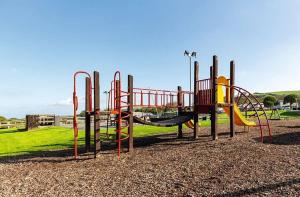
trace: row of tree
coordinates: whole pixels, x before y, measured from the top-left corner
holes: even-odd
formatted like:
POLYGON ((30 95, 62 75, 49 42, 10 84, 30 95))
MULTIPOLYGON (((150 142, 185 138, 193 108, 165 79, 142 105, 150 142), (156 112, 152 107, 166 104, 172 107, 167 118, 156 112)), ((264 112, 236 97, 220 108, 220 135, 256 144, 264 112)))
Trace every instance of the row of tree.
MULTIPOLYGON (((274 96, 269 95, 265 97, 264 96, 263 102, 265 107, 267 107, 271 108, 271 107, 279 105, 279 103, 278 99, 274 96)), ((297 102, 297 95, 293 94, 289 94, 291 95, 286 95, 284 98, 283 103, 285 104, 289 103, 291 108, 291 106, 292 104, 297 102)))
POLYGON ((24 121, 22 119, 14 118, 7 118, 3 116, 0 116, 0 122, 4 122, 8 121, 15 122, 24 121))

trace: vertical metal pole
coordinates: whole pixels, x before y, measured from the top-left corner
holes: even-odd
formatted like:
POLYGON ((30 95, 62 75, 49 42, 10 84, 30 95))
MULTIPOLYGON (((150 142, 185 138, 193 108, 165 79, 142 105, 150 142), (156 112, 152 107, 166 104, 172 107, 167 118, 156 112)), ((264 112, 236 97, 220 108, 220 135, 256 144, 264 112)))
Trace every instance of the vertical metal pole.
POLYGON ((190 68, 190 87, 189 100, 189 106, 191 109, 191 90, 192 92, 191 88, 192 81, 191 77, 192 79, 191 69, 192 65, 191 67, 191 56, 189 56, 190 68))
POLYGON ((214 55, 213 58, 213 77, 212 82, 213 80, 212 95, 212 99, 213 103, 212 104, 211 125, 212 139, 214 140, 218 139, 217 126, 217 114, 218 102, 217 104, 218 92, 217 80, 218 76, 218 60, 216 55, 214 55))
POLYGON ((198 125, 199 118, 197 110, 196 110, 198 102, 198 92, 199 88, 198 86, 199 70, 199 65, 197 61, 195 61, 194 64, 194 105, 193 109, 194 117, 194 139, 196 139, 198 138, 199 124, 198 125))
POLYGON ((100 79, 99 72, 95 71, 94 72, 94 158, 96 158, 97 154, 101 149, 100 132, 100 79))
POLYGON ((233 137, 235 135, 234 126, 234 93, 235 77, 235 63, 236 62, 232 61, 230 63, 230 137, 233 137))
POLYGON ((128 132, 129 136, 128 141, 128 152, 132 152, 133 150, 133 77, 132 75, 128 75, 128 96, 127 100, 128 108, 129 117, 128 122, 128 132))
MULTIPOLYGON (((119 139, 121 138, 121 126, 122 114, 118 113, 116 116, 116 139, 118 151, 119 151, 120 143, 119 139)), ((121 108, 120 103, 121 105, 120 98, 121 100, 120 84, 120 80, 116 80, 115 90, 116 108, 118 111, 122 111, 119 109, 121 108)))
POLYGON ((91 125, 91 111, 90 106, 91 102, 90 97, 91 83, 90 78, 86 77, 85 83, 86 81, 85 102, 85 151, 88 152, 90 151, 90 143, 91 137, 90 139, 91 125))
MULTIPOLYGON (((182 87, 180 86, 178 86, 177 99, 178 111, 178 115, 179 117, 182 113, 183 108, 182 95, 182 87)), ((179 124, 178 127, 178 138, 182 138, 183 137, 182 124, 179 124)))

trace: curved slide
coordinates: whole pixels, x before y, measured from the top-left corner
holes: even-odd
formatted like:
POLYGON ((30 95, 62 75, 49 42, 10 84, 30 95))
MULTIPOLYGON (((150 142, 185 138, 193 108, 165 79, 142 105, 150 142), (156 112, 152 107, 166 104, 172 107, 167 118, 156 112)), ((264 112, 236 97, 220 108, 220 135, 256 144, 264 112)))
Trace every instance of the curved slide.
MULTIPOLYGON (((255 126, 256 124, 255 122, 247 120, 242 114, 239 108, 235 103, 234 106, 234 120, 236 125, 243 126, 255 126)), ((229 82, 224 76, 220 76, 218 79, 218 103, 225 103, 224 98, 224 94, 223 90, 224 86, 222 86, 222 84, 226 86, 230 85, 229 84, 229 82)), ((229 107, 223 107, 224 111, 229 117, 230 111, 229 107)))
MULTIPOLYGON (((194 128, 194 124, 193 120, 190 120, 184 123, 188 128, 193 129, 194 128)), ((198 125, 201 126, 200 122, 199 121, 198 125)))

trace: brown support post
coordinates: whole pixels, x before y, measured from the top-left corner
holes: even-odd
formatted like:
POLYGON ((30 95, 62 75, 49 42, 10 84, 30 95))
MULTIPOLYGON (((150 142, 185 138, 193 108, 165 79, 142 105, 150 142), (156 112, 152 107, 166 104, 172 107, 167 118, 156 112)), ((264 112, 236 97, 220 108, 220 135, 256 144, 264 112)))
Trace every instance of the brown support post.
POLYGON ((213 66, 210 66, 210 78, 212 81, 213 75, 213 66))
MULTIPOLYGON (((183 109, 183 102, 182 95, 183 97, 182 92, 182 87, 180 86, 178 86, 177 100, 178 110, 178 115, 179 117, 182 113, 183 109)), ((178 127, 178 138, 183 138, 182 124, 179 124, 178 127)))
POLYGON ((198 81, 199 75, 199 64, 196 60, 194 63, 194 104, 193 108, 194 118, 193 117, 194 121, 194 139, 196 139, 198 138, 199 124, 198 125, 199 120, 198 111, 197 113, 196 108, 198 101, 198 89, 199 89, 197 81, 198 81))
POLYGON ((100 132, 100 84, 99 80, 100 76, 99 77, 99 72, 95 71, 94 72, 94 158, 96 158, 97 154, 101 149, 100 132))
POLYGON ((128 75, 128 96, 127 100, 128 108, 129 117, 128 122, 128 132, 129 136, 128 141, 128 152, 132 152, 133 150, 133 77, 132 75, 128 75))
POLYGON ((212 104, 211 111, 212 109, 211 120, 211 127, 212 139, 214 140, 218 139, 217 126, 217 111, 218 105, 217 101, 218 95, 217 85, 218 71, 218 60, 216 55, 214 55, 213 58, 213 75, 212 82, 213 80, 212 93, 212 104))
POLYGON ((86 77, 86 83, 85 100, 85 151, 88 152, 90 151, 90 141, 91 123, 90 102, 91 104, 90 97, 90 93, 91 95, 90 89, 91 91, 91 85, 90 78, 86 77))
MULTIPOLYGON (((210 88, 213 89, 213 66, 210 66, 210 88)), ((209 103, 211 103, 213 99, 213 95, 212 97, 213 91, 211 91, 210 94, 210 99, 209 103)), ((212 121, 213 114, 213 110, 211 106, 210 115, 212 121)), ((211 136, 213 136, 213 132, 212 125, 211 123, 211 136)))
POLYGON ((234 126, 234 93, 235 77, 235 63, 236 62, 232 61, 230 63, 230 137, 233 137, 235 135, 234 126))

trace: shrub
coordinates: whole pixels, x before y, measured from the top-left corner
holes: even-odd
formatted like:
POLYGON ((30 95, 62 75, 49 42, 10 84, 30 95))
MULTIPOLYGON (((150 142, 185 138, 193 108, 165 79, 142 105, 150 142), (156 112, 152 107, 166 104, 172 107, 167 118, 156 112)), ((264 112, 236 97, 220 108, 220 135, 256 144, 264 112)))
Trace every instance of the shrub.
POLYGON ((274 96, 266 96, 263 100, 263 102, 265 107, 269 107, 270 108, 274 106, 277 100, 274 96))

